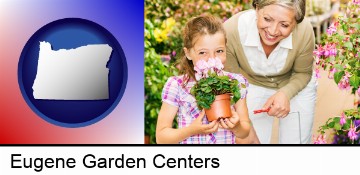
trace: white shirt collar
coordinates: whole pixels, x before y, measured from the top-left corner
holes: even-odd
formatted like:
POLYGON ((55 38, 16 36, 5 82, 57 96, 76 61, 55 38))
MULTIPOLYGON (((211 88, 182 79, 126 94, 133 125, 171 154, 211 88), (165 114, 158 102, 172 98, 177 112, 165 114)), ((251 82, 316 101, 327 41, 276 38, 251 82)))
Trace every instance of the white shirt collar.
POLYGON ((261 43, 260 44, 260 39, 258 29, 256 23, 256 16, 252 22, 250 22, 248 33, 246 39, 244 43, 245 46, 255 46, 259 47, 261 43))
POLYGON ((280 46, 281 47, 289 49, 292 49, 292 33, 290 33, 290 35, 286 38, 285 38, 282 40, 281 40, 279 44, 280 46))

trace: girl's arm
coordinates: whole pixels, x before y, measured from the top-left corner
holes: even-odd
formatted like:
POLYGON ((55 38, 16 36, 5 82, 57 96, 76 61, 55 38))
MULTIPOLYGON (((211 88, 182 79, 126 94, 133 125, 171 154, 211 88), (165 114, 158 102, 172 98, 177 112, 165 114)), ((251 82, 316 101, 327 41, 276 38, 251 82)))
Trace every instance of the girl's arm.
POLYGON ((234 105, 236 112, 239 116, 240 122, 239 120, 239 125, 235 126, 233 130, 232 131, 237 137, 241 138, 245 138, 249 136, 250 129, 252 128, 251 121, 249 118, 247 105, 246 102, 246 98, 242 98, 244 99, 237 100, 239 101, 234 105))
POLYGON ((193 135, 198 134, 203 134, 212 133, 216 131, 217 131, 218 127, 219 124, 215 121, 212 122, 206 125, 202 124, 202 120, 205 114, 202 110, 201 114, 193 121, 193 123, 187 127, 175 129, 176 128, 172 128, 173 121, 176 114, 178 110, 178 107, 173 106, 169 104, 163 102, 162 106, 159 113, 156 130, 156 140, 158 144, 171 144, 178 143, 193 135))
POLYGON ((243 137, 237 137, 236 140, 237 143, 256 144, 260 144, 260 142, 258 138, 254 128, 251 123, 248 113, 249 115, 248 110, 246 102, 246 98, 242 99, 240 99, 235 105, 236 112, 237 112, 240 117, 240 123, 243 127, 245 131, 245 132, 249 131, 247 136, 243 137), (249 128, 251 129, 248 129, 249 128))
POLYGON ((236 143, 239 144, 260 144, 260 142, 256 134, 254 127, 252 126, 250 131, 249 136, 243 139, 242 139, 238 137, 236 137, 236 143))

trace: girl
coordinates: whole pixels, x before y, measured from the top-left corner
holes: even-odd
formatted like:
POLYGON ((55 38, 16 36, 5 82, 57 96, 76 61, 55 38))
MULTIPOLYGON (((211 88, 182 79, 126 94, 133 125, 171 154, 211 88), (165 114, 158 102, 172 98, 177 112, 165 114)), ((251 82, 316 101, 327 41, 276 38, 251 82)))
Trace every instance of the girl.
MULTIPOLYGON (((241 89, 241 99, 237 101, 232 110, 232 117, 216 121, 208 122, 205 116, 205 112, 198 109, 195 99, 189 92, 196 82, 195 76, 194 65, 200 60, 206 61, 210 58, 220 58, 223 64, 226 59, 226 42, 225 31, 220 20, 212 16, 201 16, 193 19, 187 23, 183 32, 184 36, 184 46, 182 56, 180 63, 180 76, 173 76, 168 79, 164 87, 162 94, 162 106, 159 113, 156 132, 157 143, 175 143, 190 144, 199 143, 197 144, 228 143, 233 144, 237 138, 246 138, 249 134, 251 127, 252 129, 248 113, 245 96, 247 92, 245 87, 241 89), (178 125, 177 129, 172 128, 173 121, 175 116, 177 116, 178 125)), ((241 85, 241 83, 247 86, 249 82, 241 75, 224 72, 229 76, 237 79, 241 85)))

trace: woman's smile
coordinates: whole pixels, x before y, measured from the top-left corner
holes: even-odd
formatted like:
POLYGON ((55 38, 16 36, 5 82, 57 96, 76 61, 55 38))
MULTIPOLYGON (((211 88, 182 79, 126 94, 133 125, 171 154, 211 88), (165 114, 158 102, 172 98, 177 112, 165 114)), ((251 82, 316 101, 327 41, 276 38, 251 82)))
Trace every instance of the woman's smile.
POLYGON ((264 30, 265 34, 265 39, 271 42, 273 42, 277 41, 278 36, 273 36, 269 34, 269 33, 264 30))

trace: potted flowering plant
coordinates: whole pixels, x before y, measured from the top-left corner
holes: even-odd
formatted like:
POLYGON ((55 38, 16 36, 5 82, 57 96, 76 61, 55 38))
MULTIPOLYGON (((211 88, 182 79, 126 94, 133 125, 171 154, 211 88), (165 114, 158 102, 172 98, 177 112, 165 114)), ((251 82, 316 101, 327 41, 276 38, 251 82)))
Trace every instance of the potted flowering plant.
POLYGON ((230 78, 230 77, 224 74, 223 69, 224 67, 219 58, 211 58, 207 60, 209 61, 201 60, 196 63, 195 68, 195 76, 197 83, 191 88, 191 93, 195 98, 197 102, 199 110, 205 108, 205 112, 209 122, 221 118, 226 118, 232 116, 230 106, 231 103, 237 102, 240 98, 240 89, 238 85, 238 80, 230 78))
MULTIPOLYGON (((360 96, 360 22, 359 14, 360 8, 360 0, 353 0, 348 3, 345 15, 338 18, 327 30, 327 34, 324 39, 322 44, 318 45, 316 50, 314 51, 316 66, 316 75, 319 79, 319 69, 323 69, 329 72, 328 78, 334 79, 335 82, 341 90, 351 90, 352 94, 360 96)), ((359 105, 355 109, 345 110, 341 115, 330 118, 328 120, 325 124, 319 127, 319 136, 316 138, 314 143, 326 143, 325 138, 325 131, 332 128, 335 132, 334 143, 351 143, 349 144, 359 143, 359 134, 360 124, 359 105)))

